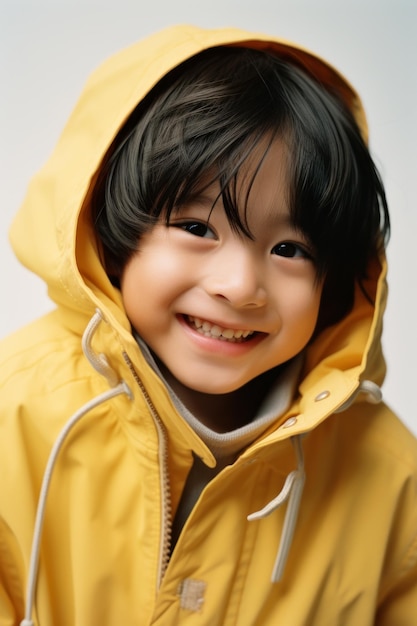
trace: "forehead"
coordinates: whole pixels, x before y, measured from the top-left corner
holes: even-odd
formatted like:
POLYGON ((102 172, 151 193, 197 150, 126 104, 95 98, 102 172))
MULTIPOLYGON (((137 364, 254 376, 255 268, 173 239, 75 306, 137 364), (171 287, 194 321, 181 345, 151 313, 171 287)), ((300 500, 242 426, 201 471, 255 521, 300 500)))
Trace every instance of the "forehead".
POLYGON ((265 137, 253 150, 241 166, 236 177, 236 202, 240 217, 251 231, 255 231, 257 226, 261 223, 277 224, 277 222, 290 223, 290 181, 288 164, 289 150, 284 140, 280 138, 270 139, 265 137))

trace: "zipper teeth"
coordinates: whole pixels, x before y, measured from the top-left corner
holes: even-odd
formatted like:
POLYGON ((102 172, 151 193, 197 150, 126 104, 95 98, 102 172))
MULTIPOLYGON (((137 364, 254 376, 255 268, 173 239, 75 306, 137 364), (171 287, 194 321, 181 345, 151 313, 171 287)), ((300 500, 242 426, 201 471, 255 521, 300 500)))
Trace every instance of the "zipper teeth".
POLYGON ((172 523, 172 518, 171 513, 172 509, 171 502, 171 496, 169 484, 168 461, 168 457, 166 437, 166 431, 158 415, 153 413, 157 426, 160 444, 159 449, 159 457, 161 470, 160 479, 162 499, 162 513, 161 528, 160 545, 162 546, 159 565, 158 578, 158 589, 160 586, 168 565, 171 547, 172 523))
POLYGON ((123 356, 145 399, 157 429, 159 445, 160 482, 162 501, 161 529, 160 542, 161 548, 158 571, 158 579, 157 583, 159 588, 167 568, 169 560, 171 546, 172 524, 172 513, 171 496, 169 482, 167 437, 165 428, 161 419, 142 381, 138 375, 128 355, 124 351, 123 356))

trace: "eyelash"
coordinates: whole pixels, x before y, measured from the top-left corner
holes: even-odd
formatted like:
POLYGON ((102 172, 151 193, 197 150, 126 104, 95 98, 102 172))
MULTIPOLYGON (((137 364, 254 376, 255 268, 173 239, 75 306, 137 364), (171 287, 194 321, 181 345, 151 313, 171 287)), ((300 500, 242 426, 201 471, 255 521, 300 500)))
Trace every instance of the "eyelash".
POLYGON ((297 243, 292 242, 288 241, 283 241, 273 247, 271 253, 287 258, 303 258, 313 260, 313 255, 305 247, 297 243), (279 254, 273 251, 280 248, 283 254, 279 254), (287 254, 284 252, 290 250, 295 254, 287 254))
MULTIPOLYGON (((303 258, 313 260, 313 255, 307 248, 299 244, 289 241, 283 241, 273 247, 270 253, 287 258, 303 258), (293 254, 286 254, 290 249, 293 254), (276 252, 279 248, 283 254, 276 252)), ((194 220, 190 221, 175 223, 171 223, 171 225, 184 231, 194 236, 202 238, 216 239, 216 233, 204 222, 194 220)))
POLYGON ((171 226, 173 226, 191 234, 197 237, 205 238, 208 233, 212 234, 207 238, 213 239, 217 238, 214 232, 205 222, 200 222, 195 220, 191 221, 176 223, 172 223, 171 226), (203 230, 204 234, 197 232, 199 230, 203 230))

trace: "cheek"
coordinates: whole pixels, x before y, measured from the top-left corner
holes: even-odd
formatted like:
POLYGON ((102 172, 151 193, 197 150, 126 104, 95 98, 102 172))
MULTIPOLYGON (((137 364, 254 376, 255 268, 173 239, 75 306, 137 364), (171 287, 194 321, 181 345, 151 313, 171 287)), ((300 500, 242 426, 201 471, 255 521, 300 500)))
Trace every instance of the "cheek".
POLYGON ((299 289, 293 289, 291 296, 287 301, 285 308, 287 322, 309 339, 315 328, 318 316, 320 306, 322 289, 321 285, 315 286, 309 285, 300 285, 299 289))
POLYGON ((152 272, 152 268, 148 266, 146 258, 141 258, 138 254, 129 261, 122 274, 121 279, 121 293, 125 309, 128 317, 138 331, 143 319, 146 319, 150 308, 154 306, 153 301, 153 290, 151 288, 153 284, 152 272))
POLYGON ((165 313, 169 311, 176 299, 184 291, 185 286, 179 278, 188 276, 187 269, 170 256, 163 252, 156 254, 152 252, 144 251, 135 256, 127 265, 121 277, 121 291, 124 305, 128 318, 139 333, 143 329, 157 327, 165 313))

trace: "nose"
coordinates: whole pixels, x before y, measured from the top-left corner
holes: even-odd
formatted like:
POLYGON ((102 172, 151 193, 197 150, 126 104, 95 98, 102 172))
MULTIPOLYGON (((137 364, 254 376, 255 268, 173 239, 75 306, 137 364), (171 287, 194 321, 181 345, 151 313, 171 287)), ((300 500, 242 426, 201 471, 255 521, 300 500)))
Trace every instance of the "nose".
POLYGON ((250 242, 239 239, 231 246, 215 255, 211 262, 207 264, 204 280, 204 288, 209 295, 226 300, 235 308, 252 308, 265 306, 267 299, 267 292, 265 286, 265 277, 261 262, 254 251, 250 249, 250 242))

